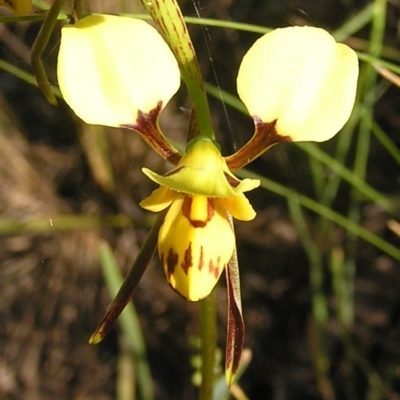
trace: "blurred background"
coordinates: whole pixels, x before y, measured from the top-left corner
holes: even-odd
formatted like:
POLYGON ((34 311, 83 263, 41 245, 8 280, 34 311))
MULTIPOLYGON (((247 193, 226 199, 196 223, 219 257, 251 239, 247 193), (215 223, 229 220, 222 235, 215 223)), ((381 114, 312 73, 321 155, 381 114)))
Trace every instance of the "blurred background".
MULTIPOLYGON (((354 115, 343 131, 333 140, 318 146, 279 144, 249 166, 249 170, 266 178, 265 186, 248 194, 258 214, 254 221, 236 224, 246 334, 245 347, 252 351, 252 360, 238 383, 248 399, 267 400, 400 399, 400 315, 399 186, 400 102, 399 79, 390 67, 379 70, 361 61, 360 88, 354 115)), ((134 132, 84 125, 60 99, 56 107, 47 102, 38 88, 19 75, 20 69, 31 76, 30 51, 42 22, 22 21, 0 25, 0 399, 31 400, 132 400, 136 398, 135 360, 129 349, 129 339, 117 325, 102 343, 93 347, 87 343, 111 300, 100 265, 99 247, 107 241, 124 275, 130 268, 155 216, 137 206, 156 186, 141 174, 143 165, 163 174, 171 167, 148 148, 134 132)), ((188 0, 180 2, 184 15, 240 22, 272 28, 294 25, 311 25, 325 28, 357 50, 365 60, 369 53, 400 67, 400 2, 376 0, 188 0)), ((145 341, 155 400, 196 399, 196 389, 192 383, 199 325, 198 304, 187 303, 168 287, 159 260, 154 257, 133 298, 145 341)), ((188 25, 206 81, 236 96, 235 80, 242 56, 260 34, 229 28, 188 25)), ((216 135, 226 156, 242 145, 254 134, 252 120, 221 101, 222 91, 209 98, 216 135)), ((190 103, 183 87, 163 113, 161 124, 165 135, 184 144, 189 120, 190 103)), ((82 12, 137 13, 144 12, 138 1, 117 1, 85 0, 82 12)), ((223 355, 226 331, 226 284, 222 277, 216 290, 218 309, 218 342, 223 355)), ((56 62, 62 22, 57 25, 43 58, 50 81, 56 85, 56 62)), ((44 2, 36 2, 32 14, 39 15, 50 6, 44 2)), ((69 14, 73 6, 67 2, 63 10, 69 14)))

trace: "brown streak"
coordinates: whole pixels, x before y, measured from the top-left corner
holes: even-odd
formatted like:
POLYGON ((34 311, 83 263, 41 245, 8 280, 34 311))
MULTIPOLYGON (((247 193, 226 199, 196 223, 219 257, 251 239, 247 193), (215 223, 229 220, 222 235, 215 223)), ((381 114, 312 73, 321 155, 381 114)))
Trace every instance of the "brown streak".
POLYGON ((238 187, 240 183, 240 181, 235 179, 231 176, 225 172, 224 173, 225 177, 231 187, 232 186, 234 188, 238 187))
POLYGON ((292 142, 291 138, 287 136, 282 136, 277 133, 276 128, 276 124, 277 120, 267 123, 263 122, 259 117, 255 116, 253 119, 255 127, 255 132, 253 136, 245 145, 232 155, 225 158, 228 166, 231 171, 237 170, 245 166, 263 153, 272 146, 280 142, 292 142))
POLYGON ((233 289, 229 268, 231 267, 227 266, 226 271, 228 299, 228 321, 225 360, 225 368, 227 369, 231 368, 233 377, 235 376, 239 367, 242 352, 244 343, 245 329, 240 303, 237 302, 235 298, 234 287, 233 289))
POLYGON ((200 257, 198 265, 199 272, 200 271, 203 269, 205 263, 204 261, 204 257, 203 246, 201 246, 200 249, 200 257))
POLYGON ((172 176, 174 175, 184 168, 183 166, 178 168, 177 168, 164 174, 163 176, 166 177, 172 176))
POLYGON ((221 261, 220 257, 218 257, 217 262, 214 266, 212 259, 211 261, 210 259, 209 266, 209 273, 214 275, 215 279, 216 279, 219 277, 221 265, 221 261))
POLYGON ((181 264, 181 266, 185 274, 188 275, 188 272, 189 268, 193 266, 192 248, 192 244, 190 241, 188 248, 186 249, 184 254, 184 258, 181 264))
POLYGON ((158 120, 162 107, 162 103, 160 100, 156 107, 148 113, 145 113, 139 110, 137 114, 136 123, 134 124, 125 124, 120 127, 137 131, 146 142, 162 157, 173 165, 177 165, 181 158, 179 153, 167 140, 158 126, 158 120))
MULTIPOLYGON (((179 257, 177 253, 174 253, 172 248, 170 248, 168 253, 166 261, 167 271, 166 270, 168 278, 173 274, 176 266, 177 266, 179 257)), ((164 264, 163 255, 161 258, 162 263, 164 264)))
POLYGON ((214 214, 215 204, 215 199, 213 198, 207 198, 207 223, 211 220, 214 214))

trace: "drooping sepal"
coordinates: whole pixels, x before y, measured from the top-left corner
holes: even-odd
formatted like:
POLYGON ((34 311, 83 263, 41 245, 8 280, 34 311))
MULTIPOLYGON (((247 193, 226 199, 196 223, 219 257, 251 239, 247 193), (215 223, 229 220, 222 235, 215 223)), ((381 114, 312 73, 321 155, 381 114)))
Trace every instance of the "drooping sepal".
POLYGON ((237 256, 235 247, 233 256, 226 269, 227 292, 228 298, 227 334, 225 364, 225 375, 228 387, 230 387, 234 381, 239 367, 244 344, 245 328, 242 311, 240 285, 239 270, 237 256))
POLYGON ((140 281, 156 249, 158 232, 165 216, 165 212, 161 212, 158 216, 137 256, 133 265, 129 271, 122 285, 117 294, 109 306, 105 314, 101 320, 98 326, 92 335, 89 340, 89 344, 96 344, 103 340, 104 338, 114 325, 120 315, 132 297, 134 292, 140 281))

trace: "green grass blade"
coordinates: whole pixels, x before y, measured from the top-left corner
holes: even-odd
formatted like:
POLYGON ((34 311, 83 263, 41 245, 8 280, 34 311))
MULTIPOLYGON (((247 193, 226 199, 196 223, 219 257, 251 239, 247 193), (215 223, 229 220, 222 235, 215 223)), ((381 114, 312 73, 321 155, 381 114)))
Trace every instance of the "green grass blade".
MULTIPOLYGON (((399 206, 388 199, 351 171, 345 167, 341 161, 338 161, 333 157, 324 152, 319 146, 312 143, 295 143, 298 147, 330 169, 354 187, 367 198, 379 204, 382 208, 391 213, 396 214, 399 212, 399 206)), ((239 111, 247 114, 245 107, 241 101, 235 96, 223 90, 219 89, 215 86, 208 83, 206 85, 206 89, 209 94, 217 98, 222 97, 222 101, 239 111)))
POLYGON ((345 22, 340 28, 336 29, 333 34, 336 40, 340 42, 345 40, 364 27, 371 21, 373 13, 373 3, 369 3, 357 14, 350 19, 345 22))
MULTIPOLYGON (((153 400, 153 385, 149 365, 147 361, 145 343, 138 317, 132 302, 130 302, 120 316, 119 321, 123 333, 135 358, 137 374, 137 381, 142 400, 153 400)), ((100 248, 100 257, 101 265, 107 287, 111 297, 115 296, 119 288, 122 284, 123 278, 109 245, 104 241, 100 248)))
POLYGON ((324 217, 347 230, 347 231, 356 235, 397 260, 400 261, 400 249, 392 245, 383 239, 354 222, 348 218, 340 214, 320 203, 310 198, 280 184, 253 172, 244 169, 236 172, 236 174, 241 178, 259 179, 261 183, 261 187, 286 198, 296 196, 298 200, 299 204, 311 210, 320 216, 324 217))
POLYGON ((400 148, 395 145, 395 144, 383 130, 374 120, 372 127, 372 131, 374 135, 376 138, 380 143, 387 151, 400 166, 400 148))

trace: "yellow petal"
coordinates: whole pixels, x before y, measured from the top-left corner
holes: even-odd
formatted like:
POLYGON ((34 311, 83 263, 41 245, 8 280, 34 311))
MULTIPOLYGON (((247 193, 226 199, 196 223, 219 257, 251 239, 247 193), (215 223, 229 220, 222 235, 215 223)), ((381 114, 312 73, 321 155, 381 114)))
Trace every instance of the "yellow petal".
POLYGON ((144 21, 123 17, 107 15, 93 15, 80 20, 74 25, 63 26, 58 63, 58 80, 64 99, 80 118, 89 123, 110 126, 135 123, 138 110, 148 112, 156 107, 159 101, 164 107, 180 86, 180 74, 177 62, 168 46, 157 31, 144 21))
POLYGON ((153 191, 151 195, 145 199, 140 202, 140 206, 145 209, 152 212, 159 212, 163 210, 169 206, 177 196, 177 193, 172 191, 165 187, 161 186, 153 191))
POLYGON ((235 218, 239 220, 246 221, 251 220, 255 218, 256 214, 248 199, 242 194, 237 196, 236 196, 225 199, 221 199, 226 210, 235 218))
POLYGON ((172 288, 185 298, 192 301, 196 301, 206 297, 215 286, 222 272, 232 256, 235 243, 235 238, 222 203, 219 199, 213 199, 202 196, 191 196, 178 194, 167 214, 159 233, 158 246, 160 258, 168 281, 172 288))
POLYGON ((257 40, 244 57, 239 70, 237 85, 239 95, 253 117, 258 117, 264 122, 272 122, 277 120, 276 127, 278 135, 288 136, 294 141, 325 141, 334 136, 348 120, 354 105, 358 74, 358 61, 355 52, 346 45, 336 43, 333 37, 323 29, 310 27, 288 27, 270 32, 257 40))
POLYGON ((155 173, 148 169, 144 168, 142 170, 150 179, 159 184, 179 192, 185 193, 202 195, 210 197, 225 198, 238 195, 244 191, 248 191, 258 187, 260 183, 258 180, 248 179, 241 181, 232 174, 226 164, 226 163, 217 147, 208 139, 204 139, 196 142, 182 158, 177 167, 164 176, 155 173))
POLYGON ((16 16, 20 16, 29 14, 31 10, 32 6, 32 1, 30 0, 0 0, 0 6, 3 6, 7 8, 13 12, 16 16))

